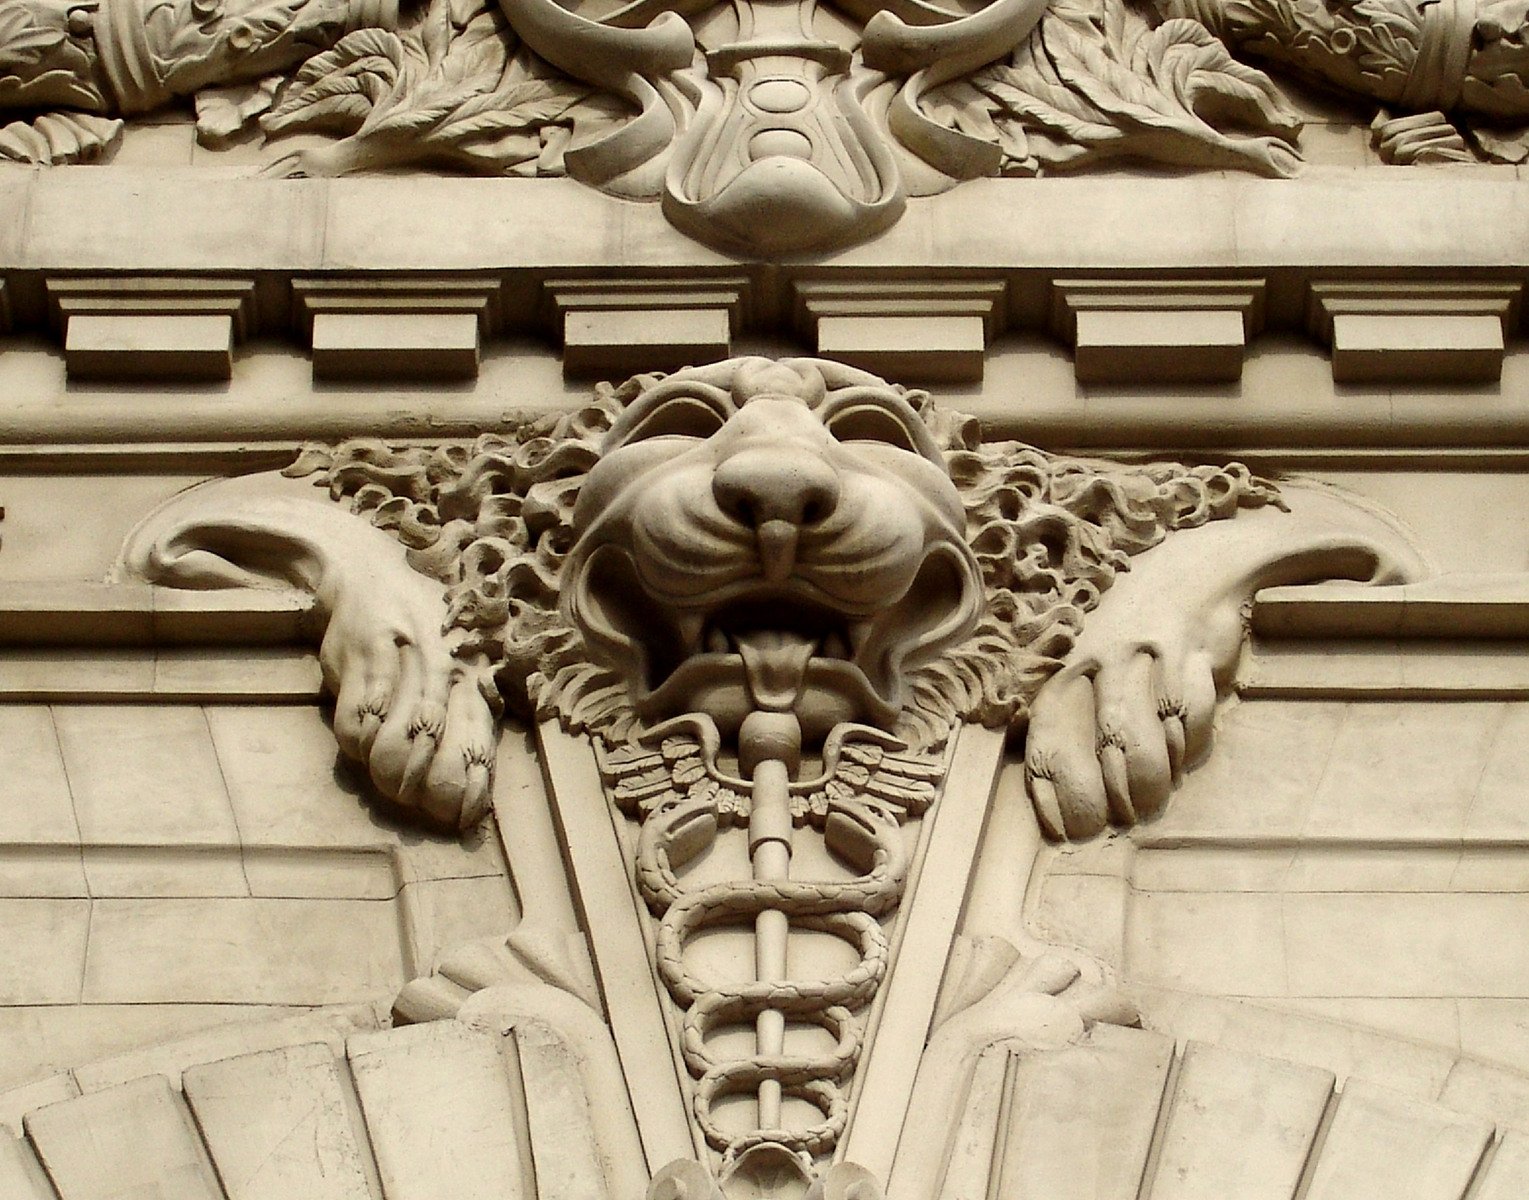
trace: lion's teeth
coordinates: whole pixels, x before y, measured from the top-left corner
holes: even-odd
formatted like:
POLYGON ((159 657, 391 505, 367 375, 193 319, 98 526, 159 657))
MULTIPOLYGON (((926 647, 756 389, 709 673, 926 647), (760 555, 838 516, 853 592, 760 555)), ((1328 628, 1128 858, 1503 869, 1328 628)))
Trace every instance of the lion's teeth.
POLYGON ((849 623, 847 629, 852 655, 848 656, 857 659, 870 635, 873 624, 869 621, 857 621, 849 623))
POLYGON ((820 651, 821 657, 843 660, 847 660, 851 658, 849 644, 844 634, 837 630, 829 632, 823 639, 820 651))
POLYGON ((710 653, 726 654, 730 652, 731 647, 726 633, 718 627, 713 626, 707 631, 705 650, 710 653))
POLYGON ((704 617, 701 613, 680 612, 675 615, 676 631, 680 645, 688 648, 699 646, 703 635, 704 617))

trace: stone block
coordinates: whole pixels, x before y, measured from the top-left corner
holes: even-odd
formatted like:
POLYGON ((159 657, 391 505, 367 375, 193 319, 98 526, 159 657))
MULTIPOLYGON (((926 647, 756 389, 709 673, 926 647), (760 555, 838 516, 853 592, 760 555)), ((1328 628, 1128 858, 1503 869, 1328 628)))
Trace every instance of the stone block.
POLYGON ((1306 638, 1519 639, 1529 637, 1529 591, 1518 578, 1454 576, 1417 584, 1358 588, 1343 583, 1267 588, 1256 594, 1252 617, 1252 632, 1263 638, 1306 638))
POLYGON ((54 718, 83 839, 89 844, 238 846, 238 832, 204 714, 192 706, 66 705, 54 709, 54 718))
POLYGON ((63 326, 66 368, 72 380, 110 382, 213 381, 231 378, 233 343, 244 335, 255 289, 252 280, 158 276, 50 279, 46 287, 56 320, 63 326))
POLYGON ((47 583, 0 584, 0 611, 5 619, 0 638, 6 645, 144 645, 153 639, 153 589, 145 585, 111 586, 57 582, 47 583))
POLYGON ((378 846, 392 841, 392 832, 378 821, 359 794, 359 780, 343 765, 331 731, 317 707, 237 705, 211 705, 203 709, 243 842, 248 847, 291 848, 349 848, 378 846))
POLYGON ((147 1200, 225 1200, 186 1106, 163 1076, 151 1076, 124 1085, 39 1109, 27 1115, 25 1128, 62 1200, 117 1200, 140 1196, 147 1200))
POLYGON ((889 378, 905 377, 933 381, 974 381, 982 378, 986 340, 983 319, 978 316, 886 316, 824 316, 818 322, 816 353, 889 378))
POLYGON ((286 847, 252 847, 244 850, 243 865, 251 896, 274 898, 312 898, 392 900, 400 894, 395 853, 386 848, 348 850, 333 848, 312 850, 286 847))
POLYGON ((498 327, 500 279, 492 274, 473 273, 455 276, 381 276, 370 278, 298 278, 292 285, 300 320, 309 333, 314 378, 323 381, 468 380, 478 373, 480 332, 498 327))
POLYGON ((1459 837, 1505 717, 1504 704, 1462 701, 1448 704, 1407 703, 1352 703, 1346 708, 1306 822, 1307 837, 1370 837, 1383 839, 1405 829, 1409 838, 1455 840, 1459 837), (1450 748, 1447 754, 1437 752, 1441 744, 1450 748))
POLYGON ((1293 839, 1305 825, 1307 814, 1329 760, 1331 746, 1341 727, 1345 705, 1338 701, 1314 702, 1247 702, 1225 712, 1215 754, 1185 776, 1183 785, 1161 818, 1138 831, 1144 840, 1180 836, 1211 838, 1221 835, 1293 839))
POLYGON ((1529 1127, 1529 1073, 1462 1056, 1456 1061, 1437 1099, 1442 1104, 1457 1112, 1505 1127, 1523 1130, 1529 1127))
POLYGON ((574 376, 608 375, 615 377, 638 369, 669 370, 723 358, 727 355, 731 336, 727 312, 719 309, 652 309, 643 311, 582 311, 565 313, 562 329, 565 371, 574 376))
POLYGON ((1306 318, 1311 333, 1330 346, 1334 381, 1353 384, 1486 383, 1496 381, 1501 375, 1506 337, 1516 325, 1522 285, 1496 282, 1463 283, 1316 281, 1309 288, 1306 318))
POLYGON ((125 583, 101 584, 71 581, 0 583, 0 646, 125 647, 235 645, 243 649, 268 644, 285 645, 299 640, 304 619, 312 608, 311 598, 294 590, 246 588, 194 591, 125 583))
POLYGON ((269 181, 198 173, 193 184, 184 174, 158 171, 86 171, 39 172, 27 210, 26 238, 20 261, 42 269, 108 271, 245 271, 290 269, 317 262, 325 247, 325 213, 330 185, 328 180, 286 180, 273 187, 269 181))
POLYGON ((1337 314, 1333 319, 1332 362, 1334 380, 1344 383, 1490 382, 1500 377, 1504 353, 1502 321, 1492 316, 1464 315, 1367 314, 1337 314))
POLYGON ((703 277, 694 279, 618 277, 599 279, 550 279, 543 284, 543 309, 563 347, 563 371, 570 376, 603 375, 616 378, 642 370, 670 370, 727 357, 733 335, 740 326, 748 284, 742 276, 703 277))
POLYGON ((79 829, 49 708, 41 705, 4 705, 0 707, 0 896, 86 895, 78 849, 79 829))
POLYGON ((402 958, 398 914, 391 904, 365 900, 214 898, 200 900, 174 899, 104 899, 95 902, 90 924, 90 944, 83 996, 87 1003, 234 1003, 309 1005, 356 1003, 391 994, 409 975, 402 958))
POLYGON ((1151 1197, 1160 1200, 1288 1200, 1295 1195, 1335 1081, 1330 1071, 1235 1052, 1193 1041, 1184 1050, 1170 1111, 1161 1138, 1151 1197))
POLYGON ((996 1194, 1007 1200, 1045 1200, 1068 1195, 1090 1196, 1091 1200, 1135 1200, 1140 1191, 1173 1054, 1173 1041, 1152 1033, 1099 1025, 1088 1044, 1022 1058, 1017 1065, 1009 1124, 1005 1134, 996 1194))
POLYGON ((320 380, 471 379, 478 370, 478 320, 472 314, 322 313, 314 316, 311 348, 314 377, 320 380))
POLYGON ((65 361, 71 379, 107 382, 173 380, 179 381, 228 379, 232 373, 233 321, 225 315, 102 315, 71 316, 65 342, 65 361))
MULTIPOLYGON (((1336 892, 1286 895, 1283 900, 1284 936, 1289 983, 1281 986, 1312 996, 1453 996, 1508 997, 1522 995, 1524 978, 1529 977, 1529 936, 1524 932, 1529 916, 1529 897, 1508 894, 1431 892, 1379 894, 1336 892)), ((1243 927, 1245 937, 1267 937, 1264 930, 1243 927)))
POLYGON ((1126 924, 1125 974, 1144 983, 1212 994, 1280 996, 1290 991, 1283 951, 1285 919, 1280 895, 1264 893, 1174 893, 1142 893, 1131 897, 1126 924))
POLYGON ((194 704, 205 701, 316 703, 323 697, 322 675, 316 656, 303 650, 252 647, 243 651, 192 647, 163 649, 153 656, 153 697, 161 704, 194 704))
POLYGON ((407 884, 401 891, 400 900, 406 919, 405 935, 411 940, 410 954, 415 961, 423 964, 435 961, 443 951, 478 938, 508 935, 514 922, 515 903, 509 879, 504 874, 477 878, 430 880, 407 884))
POLYGON ((78 1004, 89 933, 90 901, 83 899, 0 899, 0 927, 5 933, 0 939, 0 1005, 78 1004))
POLYGON ((1079 383, 1138 385, 1233 382, 1240 379, 1246 345, 1263 324, 1264 284, 1261 280, 1124 280, 1062 279, 1053 283, 1052 329, 1073 347, 1076 375, 1079 383))
POLYGON ((526 1099, 528 1129, 535 1169, 535 1200, 613 1200, 605 1176, 590 1114, 591 1103, 621 1103, 620 1098, 587 1095, 577 1056, 564 1039, 542 1022, 530 1021, 519 1023, 512 1032, 526 1099))
POLYGON ((1170 310, 1150 313, 1097 311, 1078 314, 1074 363, 1080 383, 1209 383, 1235 381, 1241 374, 1245 345, 1241 316, 1235 312, 1198 312, 1170 310))
POLYGON ((807 279, 794 283, 794 318, 797 326, 814 345, 817 353, 887 377, 920 381, 973 382, 982 380, 987 344, 1003 324, 1006 288, 1002 282, 987 280, 908 281, 868 278, 862 281, 807 279))
POLYGON ((994 1166, 999 1133, 998 1125, 1009 1072, 1013 1069, 1010 1049, 1005 1045, 985 1049, 978 1058, 965 1098, 963 1110, 955 1130, 941 1185, 941 1196, 954 1200, 985 1200, 990 1194, 989 1182, 994 1166))
POLYGON ((1389 1200, 1457 1200, 1465 1194, 1492 1132, 1490 1125, 1351 1080, 1343 1093, 1306 1193, 1310 1200, 1355 1200, 1359 1197, 1385 1197, 1389 1200))
POLYGON ((250 1054, 190 1068, 184 1075, 183 1088, 230 1200, 370 1200, 365 1130, 358 1130, 359 1112, 354 1114, 334 1052, 328 1046, 308 1044, 250 1054))
POLYGON ((154 658, 142 651, 111 648, 81 650, 44 647, 0 651, 0 695, 9 700, 43 702, 80 699, 103 700, 152 695, 154 680, 154 658))
POLYGON ((445 1195, 457 1200, 535 1200, 532 1164, 525 1160, 522 1139, 526 1115, 509 1082, 511 1066, 497 1037, 451 1022, 439 1022, 351 1037, 348 1054, 385 1194, 392 1200, 434 1200, 445 1195))

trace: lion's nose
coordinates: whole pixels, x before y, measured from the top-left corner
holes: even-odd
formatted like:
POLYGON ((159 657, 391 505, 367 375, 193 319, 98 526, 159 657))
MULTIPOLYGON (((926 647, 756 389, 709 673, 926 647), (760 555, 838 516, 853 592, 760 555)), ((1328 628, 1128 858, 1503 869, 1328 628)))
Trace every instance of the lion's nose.
POLYGON ((788 446, 778 445, 768 449, 763 447, 744 449, 727 457, 717 468, 713 480, 713 494, 720 508, 740 522, 756 529, 771 521, 784 521, 798 528, 819 522, 833 511, 840 497, 837 472, 809 449, 796 450, 788 446))
POLYGON ((795 448, 777 443, 771 447, 746 448, 727 457, 717 468, 713 478, 713 494, 720 509, 755 532, 763 575, 772 582, 781 582, 790 576, 794 566, 799 531, 828 517, 839 501, 839 480, 833 468, 806 447, 795 448))

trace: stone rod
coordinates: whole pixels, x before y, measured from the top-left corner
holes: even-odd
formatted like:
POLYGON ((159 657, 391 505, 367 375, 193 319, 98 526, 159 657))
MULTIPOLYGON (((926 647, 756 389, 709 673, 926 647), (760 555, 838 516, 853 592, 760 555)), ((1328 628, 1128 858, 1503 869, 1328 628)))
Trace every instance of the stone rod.
MULTIPOLYGON (((793 826, 790 805, 790 780, 800 765, 801 729, 795 713, 758 710, 746 716, 739 733, 740 768, 751 779, 751 807, 748 831, 752 878, 761 883, 785 881, 789 876, 793 826)), ((755 965, 757 981, 769 983, 787 980, 788 916, 778 908, 765 908, 755 918, 755 965)), ((778 1057, 784 1050, 785 1016, 778 1008, 767 1008, 756 1017, 756 1053, 762 1057, 778 1057)), ((778 1079, 765 1079, 759 1083, 757 1124, 760 1129, 779 1128, 781 1120, 781 1085, 778 1079)))

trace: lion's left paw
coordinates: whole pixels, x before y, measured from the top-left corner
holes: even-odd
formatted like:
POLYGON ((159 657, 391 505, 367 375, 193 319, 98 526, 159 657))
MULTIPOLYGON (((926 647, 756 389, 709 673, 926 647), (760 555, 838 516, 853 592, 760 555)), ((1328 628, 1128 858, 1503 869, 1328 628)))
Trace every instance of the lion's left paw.
POLYGON ((1105 657, 1092 657, 1068 667, 1046 683, 1035 700, 1026 741, 1026 783, 1038 816, 1053 838, 1084 838, 1098 833, 1112 822, 1127 827, 1158 813, 1186 768, 1204 754, 1210 742, 1217 691, 1215 664, 1210 653, 1149 642, 1125 646, 1105 657))

